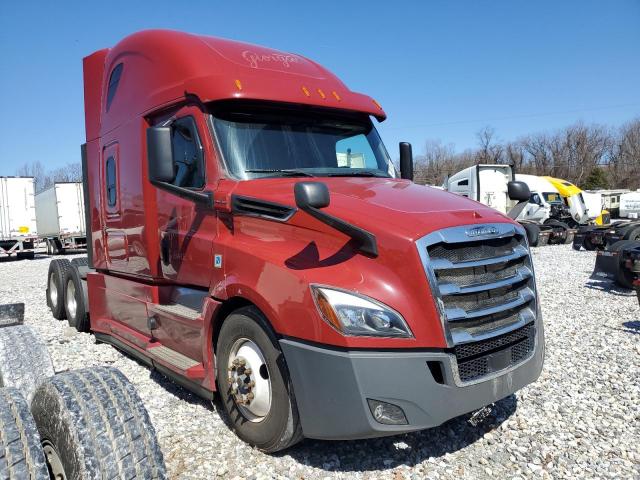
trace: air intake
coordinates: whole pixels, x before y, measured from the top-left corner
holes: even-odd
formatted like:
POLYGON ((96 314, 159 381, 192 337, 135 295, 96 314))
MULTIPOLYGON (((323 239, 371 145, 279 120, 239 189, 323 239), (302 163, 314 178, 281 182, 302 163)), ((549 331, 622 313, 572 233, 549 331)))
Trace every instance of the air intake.
POLYGON ((240 215, 258 217, 272 220, 285 221, 289 219, 295 212, 295 208, 258 199, 234 195, 232 198, 232 210, 235 215, 240 215))

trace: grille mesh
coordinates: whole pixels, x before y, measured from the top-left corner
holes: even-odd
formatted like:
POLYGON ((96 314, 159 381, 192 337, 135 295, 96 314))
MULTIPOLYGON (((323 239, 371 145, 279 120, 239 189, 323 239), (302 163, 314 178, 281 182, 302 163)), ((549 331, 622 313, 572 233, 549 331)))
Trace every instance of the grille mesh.
POLYGON ((499 281, 507 279, 516 275, 518 268, 525 266, 525 257, 508 262, 474 267, 445 270, 437 270, 436 275, 439 282, 450 283, 454 283, 462 287, 470 286, 499 281))
POLYGON ((535 331, 532 323, 510 333, 487 340, 456 346, 454 350, 458 365, 458 371, 460 379, 465 382, 480 378, 494 372, 516 365, 528 357, 533 351, 535 343, 534 335, 535 331), (508 356, 508 363, 502 364, 499 369, 492 366, 490 359, 492 355, 505 351, 508 356))
POLYGON ((492 307, 510 302, 518 298, 519 290, 528 283, 524 281, 509 287, 498 288, 469 294, 445 296, 443 300, 446 308, 461 308, 468 312, 472 312, 476 310, 492 307))
POLYGON ((534 328, 532 323, 521 328, 500 336, 495 337, 487 340, 458 345, 455 348, 455 354, 458 362, 474 356, 486 354, 503 348, 506 346, 511 345, 522 340, 533 336, 534 328))
POLYGON ((441 243, 433 246, 428 249, 429 256, 433 259, 444 259, 454 263, 459 263, 471 261, 479 261, 512 254, 519 243, 515 237, 502 238, 487 240, 480 242, 470 242, 462 244, 451 244, 441 243))

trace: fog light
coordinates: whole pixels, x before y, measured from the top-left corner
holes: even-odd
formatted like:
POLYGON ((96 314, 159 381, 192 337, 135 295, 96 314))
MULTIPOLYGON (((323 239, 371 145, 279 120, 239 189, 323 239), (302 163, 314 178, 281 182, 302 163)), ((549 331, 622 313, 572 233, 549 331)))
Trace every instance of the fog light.
POLYGON ((402 425, 409 424, 403 411, 399 406, 389 403, 371 399, 367 399, 371 412, 376 421, 382 424, 393 425, 402 425))

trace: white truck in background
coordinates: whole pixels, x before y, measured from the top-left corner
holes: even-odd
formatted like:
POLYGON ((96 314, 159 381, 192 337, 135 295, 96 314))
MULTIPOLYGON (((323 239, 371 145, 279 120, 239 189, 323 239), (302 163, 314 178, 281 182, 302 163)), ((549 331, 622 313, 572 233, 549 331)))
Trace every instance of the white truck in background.
POLYGON ((620 198, 619 209, 619 216, 622 218, 627 218, 631 220, 635 220, 640 219, 640 190, 636 190, 638 191, 634 191, 621 194, 620 198))
POLYGON ((33 177, 0 177, 0 256, 10 256, 15 254, 19 258, 33 258, 35 254, 35 248, 38 241, 38 233, 36 223, 35 200, 35 183, 33 177))
POLYGON ((558 197, 559 203, 550 195, 558 192, 547 182, 539 182, 532 180, 540 178, 528 175, 514 175, 512 166, 504 164, 479 164, 467 168, 451 176, 445 183, 444 188, 449 191, 478 201, 505 214, 513 207, 513 202, 508 198, 507 185, 509 181, 518 180, 526 182, 531 192, 531 200, 518 216, 516 220, 521 223, 527 232, 530 246, 540 246, 549 243, 572 243, 575 230, 561 220, 568 214, 563 207, 562 199, 558 197), (545 195, 554 202, 535 201, 545 195))
POLYGON ((56 182, 53 186, 35 195, 35 206, 38 231, 41 239, 45 241, 48 255, 64 253, 66 249, 86 249, 86 230, 84 208, 83 186, 81 182, 56 182))

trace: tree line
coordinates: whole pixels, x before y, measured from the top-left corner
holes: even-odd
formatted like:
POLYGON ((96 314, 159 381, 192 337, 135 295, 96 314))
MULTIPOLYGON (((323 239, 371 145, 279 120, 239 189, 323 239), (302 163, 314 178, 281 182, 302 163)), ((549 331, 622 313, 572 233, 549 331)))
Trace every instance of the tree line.
POLYGON ((467 167, 480 163, 500 163, 513 165, 518 173, 553 176, 567 180, 585 189, 614 188, 625 188, 634 190, 640 188, 640 116, 617 128, 594 124, 588 125, 581 122, 550 132, 526 135, 512 141, 500 142, 493 127, 485 127, 477 133, 477 147, 456 153, 454 145, 447 145, 439 141, 427 141, 423 154, 415 156, 415 182, 425 184, 442 185, 447 177, 467 167))
POLYGON ((34 177, 35 187, 36 193, 46 190, 56 182, 82 182, 82 170, 80 162, 70 163, 62 167, 56 168, 52 170, 47 170, 40 161, 33 161, 23 165, 16 170, 16 175, 21 176, 34 177))

